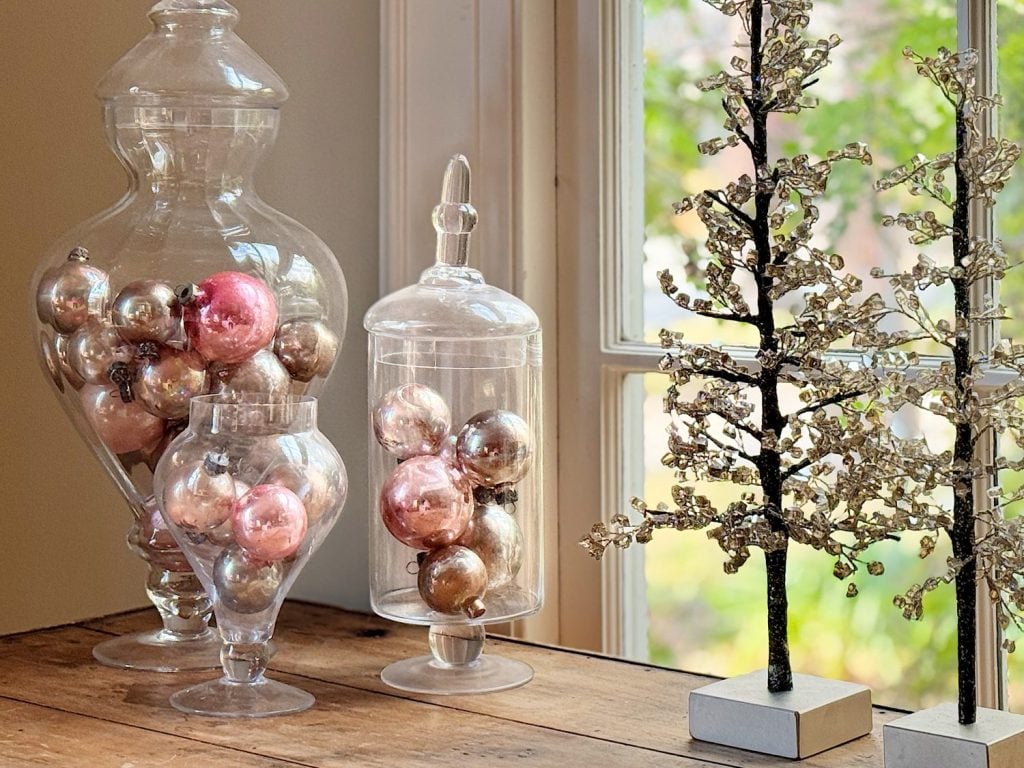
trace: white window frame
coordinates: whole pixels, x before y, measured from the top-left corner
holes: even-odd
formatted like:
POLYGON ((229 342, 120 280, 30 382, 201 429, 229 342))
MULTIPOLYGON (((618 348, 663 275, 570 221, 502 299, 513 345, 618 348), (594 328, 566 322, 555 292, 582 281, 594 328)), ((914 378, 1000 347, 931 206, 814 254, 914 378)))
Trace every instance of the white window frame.
MULTIPOLYGON (((643 449, 637 374, 655 370, 663 351, 641 341, 642 306, 625 301, 619 288, 629 263, 623 255, 642 241, 642 124, 628 118, 642 109, 642 1, 634 0, 386 0, 382 4, 381 115, 381 290, 391 291, 414 280, 433 257, 429 216, 445 159, 458 150, 469 155, 474 171, 474 200, 482 216, 473 244, 473 257, 491 282, 519 293, 539 311, 545 331, 545 392, 546 606, 539 616, 512 628, 522 637, 643 659, 647 657, 647 613, 642 546, 608 555, 599 566, 584 554, 577 541, 594 521, 628 509, 628 497, 642 489, 642 477, 629 476, 640 464, 622 459, 643 449)), ((992 707, 1005 705, 1005 663, 988 598, 979 601, 979 704, 992 707)), ((990 87, 994 80, 995 0, 958 0, 959 45, 978 48, 984 63, 980 87, 990 87)), ((991 218, 975 217, 979 233, 991 232, 991 218)), ((998 331, 994 328, 974 341, 986 345, 998 331)))

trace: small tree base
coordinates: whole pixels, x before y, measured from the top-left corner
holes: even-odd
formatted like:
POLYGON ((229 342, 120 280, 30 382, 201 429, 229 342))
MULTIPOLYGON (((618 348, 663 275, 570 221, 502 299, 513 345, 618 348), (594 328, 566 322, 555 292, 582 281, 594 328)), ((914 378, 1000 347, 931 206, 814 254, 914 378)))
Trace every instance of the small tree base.
POLYGON ((689 728, 691 737, 695 739, 781 757, 803 759, 870 733, 872 726, 871 690, 862 685, 794 673, 794 690, 782 693, 770 693, 767 689, 767 670, 760 671, 713 683, 691 692, 689 699, 689 728))
POLYGON ((884 768, 1019 768, 1024 765, 1024 717, 1003 711, 981 708, 977 709, 977 722, 969 727, 958 723, 958 711, 956 703, 947 703, 903 717, 884 726, 884 768))

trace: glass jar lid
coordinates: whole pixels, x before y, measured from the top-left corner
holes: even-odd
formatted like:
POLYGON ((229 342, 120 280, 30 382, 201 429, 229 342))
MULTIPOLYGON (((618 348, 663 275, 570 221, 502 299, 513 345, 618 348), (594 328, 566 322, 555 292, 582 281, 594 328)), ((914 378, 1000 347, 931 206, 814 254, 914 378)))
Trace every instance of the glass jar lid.
POLYGON ((364 327, 370 333, 381 336, 439 339, 504 338, 530 336, 541 329, 536 313, 525 303, 510 293, 486 283, 480 271, 468 266, 468 247, 470 235, 477 222, 477 212, 470 202, 470 170, 468 160, 462 155, 456 155, 449 162, 445 171, 440 204, 434 208, 432 217, 437 236, 436 263, 422 273, 419 282, 383 297, 370 308, 364 317, 364 327))
POLYGON ((155 28, 115 64, 98 85, 97 94, 101 99, 123 104, 150 106, 206 106, 278 108, 288 97, 287 87, 276 72, 233 31, 240 17, 237 9, 225 0, 161 0, 148 13, 155 28))

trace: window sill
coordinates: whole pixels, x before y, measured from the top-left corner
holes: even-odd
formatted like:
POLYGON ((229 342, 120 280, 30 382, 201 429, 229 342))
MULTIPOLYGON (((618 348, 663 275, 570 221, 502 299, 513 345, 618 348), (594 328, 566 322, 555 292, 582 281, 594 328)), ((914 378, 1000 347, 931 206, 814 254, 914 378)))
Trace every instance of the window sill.
MULTIPOLYGON (((279 650, 272 663, 273 676, 306 689, 317 697, 316 707, 303 714, 250 722, 188 717, 171 709, 166 697, 177 689, 215 676, 211 671, 170 675, 121 671, 100 666, 92 660, 91 647, 106 636, 152 627, 155 617, 151 609, 54 629, 0 638, 0 717, 0 762, 64 765, 132 762, 136 764, 264 766, 291 764, 307 766, 362 765, 439 766, 477 760, 484 766, 505 758, 518 758, 533 766, 784 766, 792 763, 689 740, 684 706, 688 692, 710 678, 519 641, 494 639, 490 650, 529 662, 536 671, 536 679, 524 688, 488 696, 426 697, 389 690, 379 681, 378 671, 390 661, 426 651, 426 631, 324 606, 287 602, 282 612, 275 639, 279 650)), ((804 762, 813 768, 882 766, 881 726, 897 714, 876 709, 873 734, 804 762)))

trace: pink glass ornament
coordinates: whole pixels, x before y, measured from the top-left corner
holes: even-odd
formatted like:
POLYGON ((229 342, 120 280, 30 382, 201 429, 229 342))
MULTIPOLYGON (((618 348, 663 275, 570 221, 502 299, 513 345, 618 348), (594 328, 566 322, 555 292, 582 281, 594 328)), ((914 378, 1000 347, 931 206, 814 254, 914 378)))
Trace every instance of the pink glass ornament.
POLYGON ((111 314, 113 324, 124 340, 135 343, 145 341, 168 342, 178 336, 181 320, 181 306, 171 285, 163 281, 152 279, 142 279, 129 283, 119 292, 112 305, 111 314))
POLYGON ((201 462, 191 462, 176 468, 168 477, 164 485, 162 502, 164 512, 171 522, 188 531, 203 532, 214 530, 230 519, 236 498, 236 491, 234 479, 227 471, 227 461, 225 456, 210 454, 201 462))
POLYGON ((136 402, 124 402, 115 387, 110 386, 88 385, 82 389, 80 396, 84 412, 99 438, 109 450, 116 454, 122 454, 153 447, 163 438, 165 421, 149 413, 136 402))
POLYGON ((380 494, 380 508, 383 521, 389 532, 402 543, 417 549, 427 549, 451 544, 461 536, 467 526, 473 510, 472 489, 461 474, 452 466, 437 456, 422 456, 409 459, 398 465, 385 481, 380 494))
POLYGON ((296 552, 305 535, 308 523, 306 511, 300 498, 293 492, 281 486, 270 484, 256 485, 236 502, 231 516, 235 540, 250 558, 270 562, 285 559, 296 552))
POLYGON ((459 465, 473 483, 478 486, 491 487, 516 483, 523 478, 529 469, 532 457, 532 438, 529 427, 520 416, 508 410, 488 410, 479 413, 470 418, 459 433, 457 447, 459 465))
POLYGON ((409 383, 393 389, 382 396, 373 413, 373 427, 375 436, 383 447, 398 458, 403 459, 437 453, 448 435, 451 423, 450 410, 443 398, 431 388, 421 384, 409 383))
POLYGON ((182 303, 185 331, 193 348, 208 360, 226 363, 238 363, 250 357, 258 350, 268 345, 274 337, 277 323, 277 311, 275 299, 268 285, 258 278, 239 272, 230 271, 213 274, 195 286, 183 286, 176 291, 182 303))
POLYGON ((190 398, 207 393, 210 387, 210 378, 206 370, 206 363, 197 352, 165 346, 161 346, 152 357, 143 361, 138 368, 136 380, 132 387, 135 396, 146 410, 164 419, 180 419, 188 417, 190 398))

